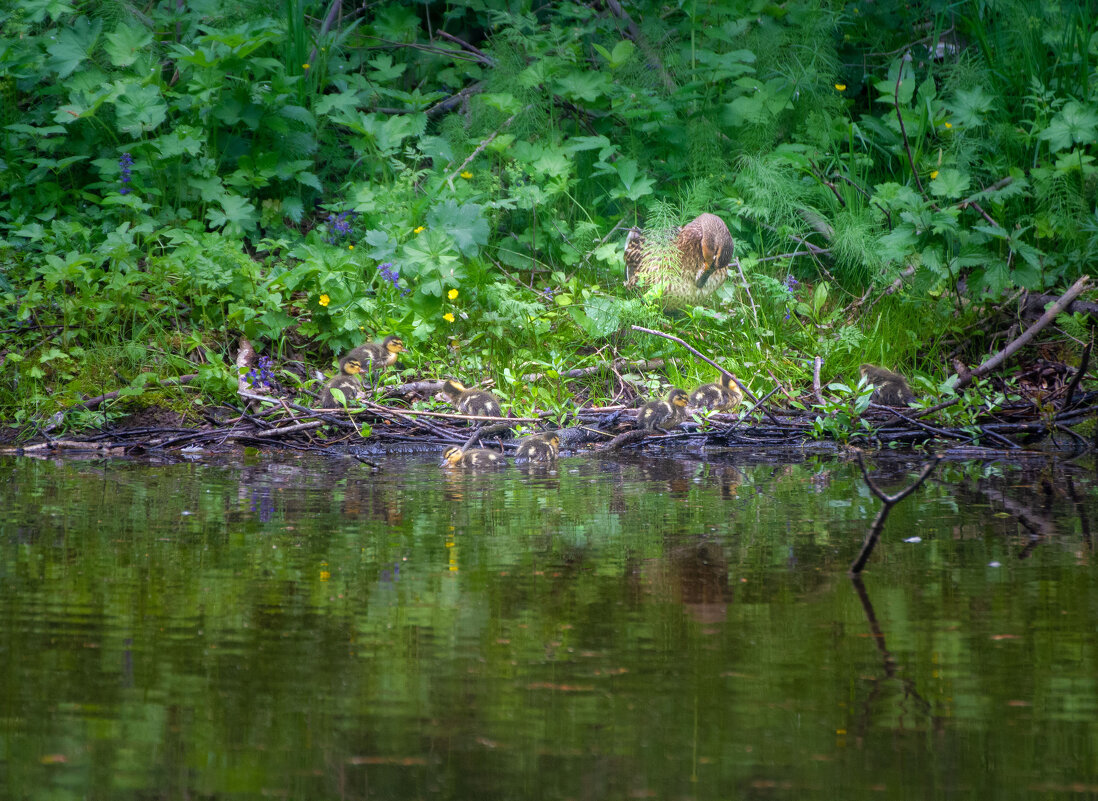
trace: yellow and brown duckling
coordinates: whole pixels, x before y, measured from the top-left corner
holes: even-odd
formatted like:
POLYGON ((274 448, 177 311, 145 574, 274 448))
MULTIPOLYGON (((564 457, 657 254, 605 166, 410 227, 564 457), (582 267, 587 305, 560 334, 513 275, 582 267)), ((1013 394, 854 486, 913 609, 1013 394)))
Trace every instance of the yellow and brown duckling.
POLYGON ((340 367, 345 373, 347 365, 357 365, 360 372, 370 372, 391 366, 396 362, 399 354, 405 350, 404 344, 400 336, 387 336, 381 343, 366 343, 347 352, 340 360, 340 367))
POLYGON ((463 450, 456 446, 451 446, 444 451, 440 467, 484 468, 506 466, 506 460, 500 453, 486 449, 477 449, 463 450))
POLYGON ((917 398, 902 375, 881 367, 867 364, 862 364, 859 369, 860 373, 874 389, 871 401, 881 405, 895 407, 905 407, 917 398))
POLYGON ((637 420, 637 427, 641 429, 666 431, 668 427, 676 426, 683 420, 689 397, 686 392, 678 388, 672 388, 664 400, 649 402, 640 408, 637 420))
POLYGON ((527 437, 521 440, 515 455, 516 460, 522 460, 530 462, 546 462, 555 460, 558 455, 560 440, 558 432, 547 432, 527 437))
POLYGON ((501 416, 501 407, 499 399, 491 393, 486 391, 466 388, 459 382, 453 379, 447 379, 443 384, 441 391, 461 414, 493 417, 501 416))
POLYGON ((689 401, 691 406, 718 411, 732 411, 742 402, 743 394, 731 375, 727 373, 721 373, 718 383, 712 383, 699 386, 690 394, 689 401))
POLYGON ((341 372, 325 383, 320 400, 320 408, 332 409, 341 408, 342 404, 333 396, 332 390, 337 389, 342 392, 347 403, 351 403, 359 397, 362 391, 360 376, 362 371, 357 362, 350 362, 342 366, 341 372))
POLYGON ((341 391, 347 403, 351 403, 359 397, 362 389, 361 383, 356 375, 338 374, 327 382, 321 395, 320 408, 334 409, 343 406, 333 395, 332 390, 337 389, 341 391))

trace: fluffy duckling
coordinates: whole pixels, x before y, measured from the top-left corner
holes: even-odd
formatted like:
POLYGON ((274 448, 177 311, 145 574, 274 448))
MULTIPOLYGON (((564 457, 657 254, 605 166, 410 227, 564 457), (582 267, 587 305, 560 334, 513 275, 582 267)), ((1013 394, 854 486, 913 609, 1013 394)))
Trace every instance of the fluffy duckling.
POLYGON ((330 409, 341 408, 342 404, 337 401, 331 390, 338 389, 343 392, 345 400, 350 403, 360 396, 362 389, 360 378, 361 369, 357 363, 348 363, 342 368, 342 372, 335 376, 326 383, 322 392, 320 402, 320 408, 330 409))
POLYGON ((361 371, 372 371, 391 366, 396 362, 399 353, 405 350, 404 344, 401 338, 395 335, 387 337, 380 343, 367 343, 357 347, 346 353, 340 360, 340 368, 346 372, 345 367, 356 363, 361 371))
POLYGON ((861 375, 875 388, 871 398, 872 402, 891 407, 905 407, 916 398, 903 376, 881 367, 867 364, 862 364, 859 369, 861 375))
POLYGON ((732 411, 742 402, 743 394, 731 375, 726 373, 721 373, 718 383, 711 383, 700 386, 691 393, 689 399, 690 405, 716 411, 732 411))
POLYGON ((667 431, 666 426, 676 426, 682 421, 689 398, 686 392, 678 388, 672 388, 664 401, 651 401, 640 408, 637 420, 637 427, 642 429, 667 431))
POLYGON ((515 456, 516 460, 523 460, 531 462, 552 461, 557 459, 560 442, 558 432, 547 432, 525 438, 520 442, 515 456))
POLYGON ((449 467, 480 468, 506 466, 506 460, 500 453, 486 449, 473 449, 465 451, 456 446, 451 446, 445 450, 439 467, 449 467))
POLYGON ((453 379, 448 379, 444 383, 441 391, 450 401, 460 413, 478 416, 501 416, 501 408, 499 400, 491 393, 483 390, 467 389, 459 382, 453 379))

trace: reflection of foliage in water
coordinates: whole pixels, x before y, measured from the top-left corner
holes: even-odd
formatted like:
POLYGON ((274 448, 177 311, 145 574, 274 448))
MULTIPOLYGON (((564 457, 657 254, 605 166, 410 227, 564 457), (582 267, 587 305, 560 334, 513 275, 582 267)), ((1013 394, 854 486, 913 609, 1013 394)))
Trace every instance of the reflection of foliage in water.
MULTIPOLYGON (((780 780, 804 786, 834 785, 874 765, 874 783, 920 788, 945 762, 998 753, 1002 770, 973 778, 986 796, 1034 775, 1094 781, 1087 749, 1067 752, 1051 767, 1032 739, 1071 738, 1092 729, 1098 656, 1082 521, 1098 507, 1092 478, 1076 472, 1071 500, 1061 474, 949 466, 894 512, 864 580, 892 657, 931 707, 925 710, 904 696, 910 686, 888 678, 845 570, 876 507, 853 465, 821 460, 790 464, 749 464, 739 455, 702 460, 567 458, 555 472, 441 476, 432 463, 391 464, 375 475, 349 461, 269 457, 249 465, 1 462, 10 492, 0 527, 0 653, 20 655, 4 662, 7 760, 0 794, 21 797, 33 783, 51 782, 40 754, 61 754, 71 775, 107 796, 132 788, 259 796, 265 787, 298 786, 300 797, 328 797, 331 765, 383 796, 398 797, 412 783, 436 782, 452 798, 520 790, 537 777, 540 798, 578 796, 594 775, 609 795, 724 797, 729 785, 780 780), (1042 482, 1054 488, 1046 501, 1059 529, 1016 560, 1031 543, 1017 506, 1046 515, 1042 482), (239 524, 243 500, 263 528, 239 524), (32 521, 48 536, 19 539, 32 521), (211 749, 226 756, 219 767, 201 758, 211 749), (1030 708, 1010 707, 1023 685, 1030 708), (446 771, 436 763, 439 744, 446 743, 446 771), (919 546, 901 542, 913 530, 923 538, 919 546), (106 716, 126 726, 92 725, 106 716), (462 569, 449 570, 454 548, 462 569)), ((879 464, 877 480, 888 490, 904 482, 917 461, 879 464)))

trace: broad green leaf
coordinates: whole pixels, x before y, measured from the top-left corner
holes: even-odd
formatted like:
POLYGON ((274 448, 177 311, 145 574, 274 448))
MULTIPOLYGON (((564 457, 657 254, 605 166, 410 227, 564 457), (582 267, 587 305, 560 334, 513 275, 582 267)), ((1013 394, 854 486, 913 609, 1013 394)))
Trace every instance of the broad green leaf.
POLYGON ((114 100, 119 129, 136 139, 159 126, 166 119, 167 107, 162 98, 158 87, 154 85, 139 86, 131 83, 126 85, 122 94, 114 100))
POLYGON ((585 70, 586 71, 573 71, 558 77, 555 82, 556 90, 561 94, 580 103, 594 103, 605 94, 610 87, 610 78, 604 73, 585 70))
POLYGON ((489 231, 488 224, 482 213, 482 207, 473 203, 467 203, 459 206, 452 198, 432 207, 427 216, 426 221, 429 230, 444 231, 453 237, 454 241, 461 253, 467 257, 475 257, 481 246, 487 243, 489 231))
POLYGON ((976 127, 984 124, 985 116, 993 109, 993 98, 985 94, 981 85, 974 88, 958 90, 949 104, 955 122, 968 127, 976 127))
POLYGON ((113 32, 106 35, 106 42, 104 49, 112 64, 118 67, 128 66, 134 62, 145 48, 149 46, 153 40, 152 34, 145 28, 130 25, 126 23, 120 23, 113 32))
POLYGON ((929 189, 932 194, 939 197, 960 198, 967 192, 971 183, 969 176, 953 168, 942 168, 937 177, 930 182, 929 189))
POLYGON ((62 79, 71 75, 82 62, 91 56, 102 29, 102 23, 99 19, 92 22, 81 15, 71 27, 63 27, 58 32, 56 42, 48 47, 47 51, 51 57, 48 62, 48 67, 62 79))
POLYGON ((1094 142, 1098 133, 1098 113, 1090 106, 1086 106, 1073 99, 1066 104, 1050 123, 1048 127, 1039 134, 1039 138, 1049 142, 1050 150, 1055 152, 1069 148, 1074 144, 1086 144, 1094 142))

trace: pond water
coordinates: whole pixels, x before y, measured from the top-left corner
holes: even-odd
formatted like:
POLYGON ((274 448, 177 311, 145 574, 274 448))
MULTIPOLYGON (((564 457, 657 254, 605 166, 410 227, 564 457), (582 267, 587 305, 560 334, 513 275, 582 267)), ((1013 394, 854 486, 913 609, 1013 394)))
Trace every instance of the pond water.
MULTIPOLYGON (((183 461, 0 459, 0 799, 101 799, 192 798, 405 799, 1078 798, 1098 794, 1098 594, 1090 521, 1098 511, 1094 467, 944 462, 928 483, 894 510, 861 585, 845 574, 878 507, 853 463, 829 459, 770 465, 727 454, 701 460, 568 457, 557 468, 446 476, 429 457, 390 458, 378 474, 347 458, 241 453, 183 461)), ((882 484, 897 488, 920 465, 913 459, 877 463, 882 484)))

